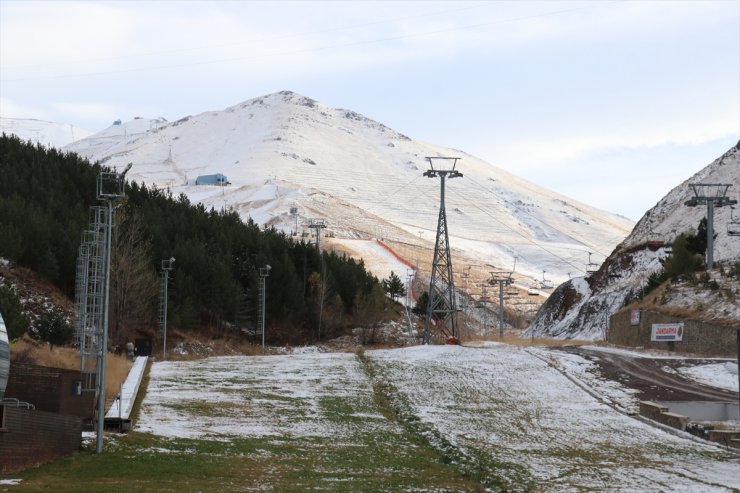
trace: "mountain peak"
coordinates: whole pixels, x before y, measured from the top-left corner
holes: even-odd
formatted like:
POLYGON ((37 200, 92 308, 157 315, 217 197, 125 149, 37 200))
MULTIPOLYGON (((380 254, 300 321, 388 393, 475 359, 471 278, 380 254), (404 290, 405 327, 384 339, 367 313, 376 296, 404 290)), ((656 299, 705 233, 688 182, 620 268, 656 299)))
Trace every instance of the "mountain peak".
MULTIPOLYGON (((437 183, 422 179, 426 156, 460 155, 458 151, 416 141, 353 110, 330 107, 298 93, 286 90, 254 98, 219 111, 208 111, 132 135, 98 134, 67 148, 109 166, 133 164, 128 178, 189 195, 208 207, 235 209, 243 218, 291 232, 299 226, 289 211, 296 208, 303 222, 310 218, 326 218, 336 239, 370 240, 380 238, 422 251, 430 248, 438 222, 437 183), (198 175, 223 173, 232 185, 215 189, 194 184, 198 175)), ((588 252, 603 252, 604 257, 626 235, 633 223, 521 180, 473 156, 464 155, 464 179, 451 182, 447 200, 452 244, 465 251, 464 263, 480 265, 491 262, 510 267, 518 257, 517 274, 525 285, 540 279, 545 268, 550 279, 560 282, 585 264, 588 252)), ((409 262, 420 261, 410 256, 409 262)))

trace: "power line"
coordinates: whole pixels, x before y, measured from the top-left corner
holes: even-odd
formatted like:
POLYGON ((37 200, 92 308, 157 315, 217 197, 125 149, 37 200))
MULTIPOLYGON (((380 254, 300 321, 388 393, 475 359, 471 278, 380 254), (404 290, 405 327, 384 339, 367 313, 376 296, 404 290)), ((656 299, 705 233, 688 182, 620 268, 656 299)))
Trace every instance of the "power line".
POLYGON ((5 69, 44 67, 117 60, 165 55, 231 47, 236 47, 260 43, 266 43, 300 37, 355 29, 435 16, 490 6, 494 4, 486 2, 481 4, 408 16, 338 27, 270 37, 254 38, 236 43, 225 43, 185 48, 156 51, 111 57, 73 60, 68 61, 37 64, 6 65, 5 69))
POLYGON ((596 2, 584 7, 577 7, 544 13, 505 19, 499 19, 492 21, 430 31, 408 34, 344 43, 332 44, 319 47, 296 50, 288 50, 237 57, 164 65, 105 71, 56 75, 41 77, 31 77, 11 79, 0 79, 7 83, 14 82, 22 82, 108 75, 112 75, 179 68, 192 67, 265 58, 273 58, 278 56, 309 53, 390 41, 397 41, 410 38, 430 36, 451 32, 473 29, 555 15, 581 10, 591 9, 602 5, 621 2, 626 0, 613 0, 615 1, 602 3, 596 2))
POLYGON ((580 272, 586 272, 583 268, 556 254, 522 233, 510 227, 489 212, 483 209, 473 202, 460 195, 461 198, 468 203, 487 215, 510 231, 520 236, 528 242, 546 252, 556 258, 578 270, 580 272))
MULTIPOLYGON (((543 220, 536 216, 530 213, 526 209, 522 209, 515 204, 512 206, 515 207, 518 212, 536 221, 549 228, 551 226, 543 220)), ((492 193, 489 189, 472 179, 468 180, 482 191, 486 193, 492 193)), ((593 244, 585 245, 592 249, 596 253, 608 258, 609 254, 607 254, 601 251, 593 244)), ((620 236, 613 236, 608 239, 615 241, 625 239, 620 236)), ((580 240, 575 240, 580 243, 584 243, 580 240)), ((513 231, 510 227, 509 229, 513 231)))

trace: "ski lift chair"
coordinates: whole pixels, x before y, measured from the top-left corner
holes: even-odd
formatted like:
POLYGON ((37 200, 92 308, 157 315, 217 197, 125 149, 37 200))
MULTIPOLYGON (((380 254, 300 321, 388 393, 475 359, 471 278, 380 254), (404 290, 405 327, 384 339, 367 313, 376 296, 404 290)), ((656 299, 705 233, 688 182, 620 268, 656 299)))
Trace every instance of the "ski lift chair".
POLYGON ((727 225, 727 234, 730 236, 740 236, 740 218, 734 218, 733 212, 735 207, 731 207, 730 214, 731 215, 730 220, 727 225))

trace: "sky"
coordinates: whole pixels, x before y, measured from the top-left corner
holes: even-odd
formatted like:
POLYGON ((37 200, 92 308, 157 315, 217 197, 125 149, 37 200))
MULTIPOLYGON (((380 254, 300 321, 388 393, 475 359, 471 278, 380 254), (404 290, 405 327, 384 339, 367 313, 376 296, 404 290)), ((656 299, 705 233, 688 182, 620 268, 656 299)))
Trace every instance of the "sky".
POLYGON ((119 118, 160 117, 173 121, 188 115, 217 110, 273 92, 289 89, 331 106, 357 111, 417 140, 465 151, 533 182, 596 207, 637 220, 664 195, 736 144, 740 135, 740 0, 626 1, 376 1, 370 2, 146 1, 86 2, 0 0, 0 117, 37 118, 99 131, 119 118))

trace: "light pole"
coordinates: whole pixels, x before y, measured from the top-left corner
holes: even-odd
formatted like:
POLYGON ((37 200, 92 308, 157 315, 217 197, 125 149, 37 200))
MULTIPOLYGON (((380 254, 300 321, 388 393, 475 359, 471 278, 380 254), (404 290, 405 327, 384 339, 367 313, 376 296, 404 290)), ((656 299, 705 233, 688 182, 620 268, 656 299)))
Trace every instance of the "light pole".
POLYGON ((271 266, 269 264, 259 269, 260 281, 261 281, 260 290, 260 324, 261 334, 262 342, 261 340, 263 351, 265 346, 265 324, 266 302, 266 279, 269 275, 269 271, 271 270, 271 266))
POLYGON ((114 202, 120 203, 125 195, 125 176, 132 166, 130 162, 122 173, 112 172, 101 172, 97 179, 97 200, 107 201, 107 216, 105 235, 103 313, 100 344, 97 365, 97 387, 98 395, 97 408, 96 453, 103 453, 103 437, 105 410, 105 392, 109 314, 111 257, 112 253, 112 235, 114 202))
POLYGON ((167 330, 167 319, 168 297, 168 287, 169 273, 173 268, 173 264, 176 258, 172 257, 170 259, 162 260, 161 264, 162 276, 162 322, 163 344, 163 361, 166 360, 167 330))

